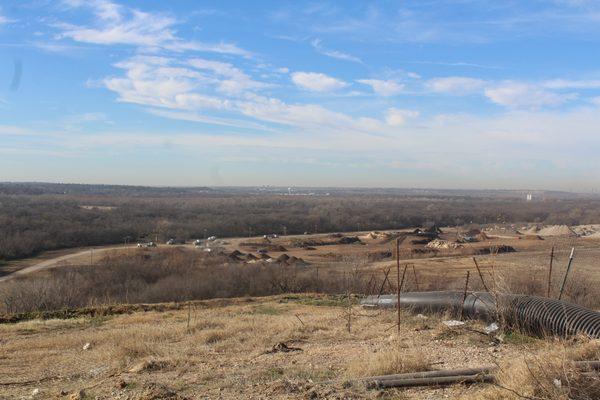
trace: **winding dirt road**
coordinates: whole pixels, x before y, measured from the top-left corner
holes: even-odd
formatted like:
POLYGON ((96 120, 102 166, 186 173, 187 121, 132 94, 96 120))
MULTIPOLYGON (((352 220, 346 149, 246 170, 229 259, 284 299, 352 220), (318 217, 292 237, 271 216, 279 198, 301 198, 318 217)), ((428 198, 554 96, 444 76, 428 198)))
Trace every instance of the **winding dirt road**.
POLYGON ((106 247, 92 248, 81 250, 61 256, 38 262, 14 272, 0 277, 0 282, 6 281, 20 276, 55 267, 62 263, 72 261, 77 258, 89 258, 91 254, 93 258, 94 258, 108 251, 128 249, 132 249, 136 247, 135 245, 129 246, 120 245, 118 246, 110 246, 106 247))

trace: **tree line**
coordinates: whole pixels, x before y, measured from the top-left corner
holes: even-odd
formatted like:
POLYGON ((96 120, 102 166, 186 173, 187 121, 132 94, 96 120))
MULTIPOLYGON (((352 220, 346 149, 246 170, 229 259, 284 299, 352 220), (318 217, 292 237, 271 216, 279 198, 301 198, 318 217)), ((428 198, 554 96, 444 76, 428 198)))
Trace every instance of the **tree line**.
POLYGON ((117 195, 111 193, 101 195, 61 194, 0 194, 0 261, 23 258, 48 250, 81 246, 113 244, 139 240, 192 239, 215 235, 221 237, 260 235, 269 233, 288 234, 363 230, 396 229, 420 226, 433 223, 443 226, 527 221, 551 224, 583 224, 600 222, 600 199, 557 199, 535 202, 526 202, 520 199, 459 196, 419 196, 379 194, 370 195, 365 193, 327 196, 301 196, 197 193, 193 195, 148 197, 117 195))

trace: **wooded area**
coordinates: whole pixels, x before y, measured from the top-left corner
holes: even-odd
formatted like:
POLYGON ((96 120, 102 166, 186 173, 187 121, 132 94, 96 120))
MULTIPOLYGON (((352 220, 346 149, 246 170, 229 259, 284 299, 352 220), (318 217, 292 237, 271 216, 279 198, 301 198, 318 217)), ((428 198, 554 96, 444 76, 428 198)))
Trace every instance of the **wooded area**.
POLYGON ((61 194, 52 185, 53 190, 45 191, 35 187, 27 189, 0 190, 0 261, 27 257, 48 250, 80 246, 113 244, 146 239, 163 241, 169 238, 191 239, 214 235, 224 237, 277 233, 300 234, 304 232, 326 232, 407 228, 433 223, 443 226, 450 226, 474 223, 537 222, 552 224, 574 224, 597 223, 600 219, 600 200, 593 198, 551 199, 529 202, 521 198, 454 195, 406 195, 364 190, 360 192, 336 193, 329 196, 291 196, 267 193, 262 194, 238 192, 221 193, 192 191, 171 192, 157 189, 146 192, 136 189, 129 192, 121 187, 104 191, 83 190, 61 194))

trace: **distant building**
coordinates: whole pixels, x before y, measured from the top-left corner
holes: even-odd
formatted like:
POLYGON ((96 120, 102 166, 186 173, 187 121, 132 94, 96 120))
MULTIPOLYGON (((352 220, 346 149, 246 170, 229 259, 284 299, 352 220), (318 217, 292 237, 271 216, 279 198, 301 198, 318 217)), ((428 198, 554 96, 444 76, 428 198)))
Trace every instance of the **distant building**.
POLYGON ((530 193, 529 192, 526 196, 526 201, 532 201, 532 194, 530 193))

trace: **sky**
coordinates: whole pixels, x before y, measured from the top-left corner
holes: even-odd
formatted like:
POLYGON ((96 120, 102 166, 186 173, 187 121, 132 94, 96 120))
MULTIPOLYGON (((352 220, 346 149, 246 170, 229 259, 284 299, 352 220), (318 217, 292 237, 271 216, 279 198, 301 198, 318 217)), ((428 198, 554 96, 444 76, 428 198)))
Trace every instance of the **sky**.
POLYGON ((519 1, 451 0, 306 2, 300 1, 221 1, 0 0, 0 181, 29 181, 184 186, 290 186, 401 187, 485 189, 552 189, 590 192, 600 190, 600 1, 573 0, 519 1))

